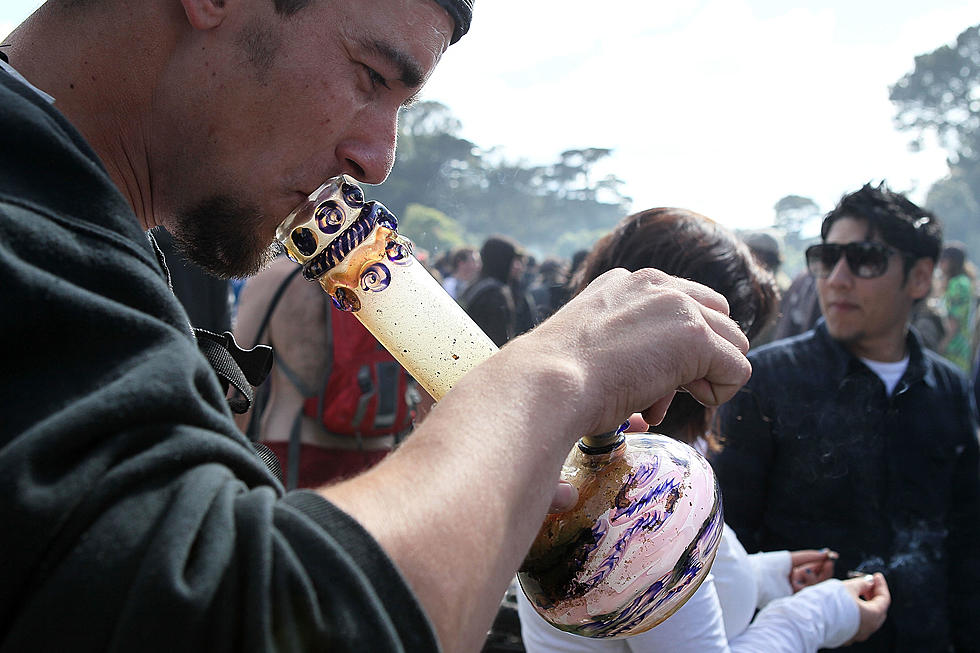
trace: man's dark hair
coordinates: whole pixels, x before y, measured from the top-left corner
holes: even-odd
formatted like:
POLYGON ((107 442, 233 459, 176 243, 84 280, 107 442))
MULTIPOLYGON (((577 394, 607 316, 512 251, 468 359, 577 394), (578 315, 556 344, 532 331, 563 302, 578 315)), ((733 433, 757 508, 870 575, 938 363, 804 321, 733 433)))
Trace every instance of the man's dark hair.
POLYGON ((476 248, 472 246, 459 246, 451 251, 450 258, 451 270, 454 271, 458 268, 458 266, 470 258, 474 257, 478 253, 476 248))
POLYGON ((859 190, 843 196, 835 208, 826 215, 821 226, 821 238, 824 242, 835 221, 846 217, 866 221, 868 225, 868 236, 877 235, 886 243, 904 253, 904 272, 906 276, 917 259, 925 257, 937 262, 942 248, 942 228, 935 215, 911 202, 905 195, 891 190, 882 181, 877 187, 867 183, 859 190))

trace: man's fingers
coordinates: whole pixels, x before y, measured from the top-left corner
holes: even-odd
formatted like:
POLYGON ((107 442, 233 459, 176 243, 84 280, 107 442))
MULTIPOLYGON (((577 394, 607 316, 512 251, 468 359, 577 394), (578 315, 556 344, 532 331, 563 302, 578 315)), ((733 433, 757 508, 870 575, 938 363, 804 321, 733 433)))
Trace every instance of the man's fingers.
POLYGON ((702 307, 701 312, 709 328, 716 334, 713 339, 716 344, 713 355, 705 361, 706 366, 703 376, 683 384, 682 388, 704 405, 720 405, 732 397, 751 375, 751 367, 745 355, 749 347, 749 342, 736 323, 722 313, 702 307))
POLYGON ((628 420, 629 425, 625 432, 646 432, 650 425, 643 417, 640 413, 633 413, 628 420))
POLYGON ((727 317, 730 313, 730 308, 727 300, 724 296, 710 288, 698 283, 684 279, 676 278, 679 289, 687 294, 704 306, 727 317))
POLYGON ((681 389, 689 393, 699 402, 707 406, 721 405, 733 397, 749 378, 751 374, 751 367, 746 358, 741 358, 745 365, 738 365, 739 361, 735 361, 736 365, 726 367, 724 371, 710 374, 711 376, 698 379, 683 385, 681 389))
POLYGON ((603 397, 603 402, 589 428, 599 433, 621 423, 623 412, 640 410, 648 424, 657 425, 662 421, 674 392, 683 388, 704 405, 717 405, 731 398, 750 376, 751 368, 745 356, 749 343, 737 324, 728 317, 729 304, 722 295, 705 286, 648 268, 631 273, 617 268, 597 277, 589 286, 531 334, 546 339, 558 354, 577 358, 577 368, 585 371, 586 395, 603 397))
POLYGON ((559 481, 548 510, 549 513, 558 513, 565 512, 574 508, 578 500, 578 491, 574 486, 565 481, 559 481))
POLYGON ((710 310, 710 307, 705 307, 701 309, 702 315, 710 328, 717 334, 736 347, 741 354, 747 353, 749 348, 749 341, 737 323, 728 317, 727 312, 723 313, 716 310, 710 310))
POLYGON ((649 407, 641 413, 642 418, 648 425, 655 426, 659 425, 664 418, 675 393, 671 392, 670 394, 656 401, 653 405, 649 407))

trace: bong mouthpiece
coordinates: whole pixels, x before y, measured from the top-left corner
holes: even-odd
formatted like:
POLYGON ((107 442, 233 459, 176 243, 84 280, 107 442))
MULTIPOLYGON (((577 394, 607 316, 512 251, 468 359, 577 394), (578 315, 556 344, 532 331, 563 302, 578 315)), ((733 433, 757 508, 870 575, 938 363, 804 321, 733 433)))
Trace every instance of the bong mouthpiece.
POLYGON ((280 224, 275 236, 285 246, 288 256, 303 267, 303 277, 320 283, 338 308, 352 312, 434 399, 439 400, 464 374, 497 351, 496 346, 449 295, 413 255, 411 241, 399 235, 395 216, 377 201, 365 201, 361 188, 344 174, 326 182, 280 224))

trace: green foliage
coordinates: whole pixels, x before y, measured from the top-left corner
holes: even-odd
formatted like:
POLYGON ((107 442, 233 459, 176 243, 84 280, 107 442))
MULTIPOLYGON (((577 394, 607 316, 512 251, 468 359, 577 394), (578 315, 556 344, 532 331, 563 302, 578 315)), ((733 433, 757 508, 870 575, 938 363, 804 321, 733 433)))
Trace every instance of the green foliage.
POLYGON ((405 111, 401 119, 398 156, 391 175, 383 185, 366 189, 369 196, 380 201, 401 218, 411 204, 418 204, 438 210, 459 227, 457 233, 464 242, 479 245, 490 234, 499 233, 511 236, 529 250, 541 255, 568 255, 574 250, 591 244, 598 234, 607 231, 628 211, 630 199, 621 194, 622 181, 614 176, 595 178, 595 166, 611 154, 611 150, 602 148, 575 149, 562 152, 555 164, 539 165, 508 161, 492 149, 483 149, 458 136, 460 125, 444 105, 434 102, 422 102, 405 111))
POLYGON ((457 137, 461 125, 445 105, 435 102, 421 102, 406 110, 400 116, 398 148, 395 164, 389 178, 384 184, 366 189, 369 196, 378 200, 400 217, 411 202, 437 208, 447 214, 454 215, 452 195, 457 188, 456 171, 466 169, 480 162, 476 146, 469 141, 457 137))
POLYGON ((434 260, 441 254, 449 251, 454 247, 465 244, 464 235, 461 226, 439 210, 413 203, 409 204, 398 220, 399 224, 399 232, 412 240, 416 247, 427 250, 434 260))

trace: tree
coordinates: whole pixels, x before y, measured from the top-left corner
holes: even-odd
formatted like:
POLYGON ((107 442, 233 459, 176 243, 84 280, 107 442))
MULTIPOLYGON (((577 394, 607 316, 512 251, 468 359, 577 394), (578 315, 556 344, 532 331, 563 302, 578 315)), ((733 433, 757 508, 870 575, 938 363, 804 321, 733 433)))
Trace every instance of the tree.
POLYGON ((439 255, 465 243, 463 231, 458 224, 439 210, 413 203, 408 205, 402 216, 399 217, 398 231, 413 241, 416 246, 428 251, 433 259, 438 259, 439 255))
POLYGON ((368 188, 367 192, 399 216, 413 203, 437 208, 452 215, 450 194, 456 185, 452 181, 455 169, 466 168, 477 163, 479 158, 477 147, 473 143, 458 136, 461 125, 446 106, 437 102, 430 101, 419 103, 404 111, 400 116, 398 148, 392 173, 384 184, 368 188))
POLYGON ((924 132, 931 130, 936 133, 944 147, 949 151, 952 163, 971 160, 976 161, 980 155, 980 69, 980 25, 967 29, 958 36, 955 44, 942 46, 932 52, 915 57, 914 70, 904 76, 890 88, 890 100, 899 107, 895 120, 898 129, 918 132, 912 146, 919 146, 924 132))
POLYGON ((962 31, 953 45, 945 45, 929 53, 915 57, 914 69, 890 88, 890 99, 899 108, 894 122, 898 128, 915 133, 911 148, 919 147, 925 134, 932 131, 948 153, 949 175, 930 187, 925 205, 943 220, 946 238, 964 241, 972 253, 980 253, 980 236, 976 228, 980 213, 980 24, 962 31))
POLYGON ((509 161, 492 148, 484 149, 458 136, 461 126, 445 105, 434 102, 422 102, 405 111, 401 118, 398 155, 390 178, 382 185, 365 190, 369 196, 380 201, 401 218, 412 203, 430 207, 452 218, 465 242, 478 244, 491 233, 506 233, 528 248, 543 254, 567 255, 577 248, 593 241, 596 233, 610 229, 628 209, 630 200, 621 193, 622 181, 611 174, 596 179, 595 167, 612 152, 604 148, 572 149, 562 152, 557 162, 546 165, 530 165, 522 161, 509 161))
POLYGON ((930 187, 926 200, 926 207, 942 219, 946 240, 954 239, 964 242, 975 261, 980 253, 980 233, 976 233, 977 220, 980 215, 980 205, 976 191, 967 180, 967 175, 957 168, 951 171, 949 176, 936 182, 930 187))

